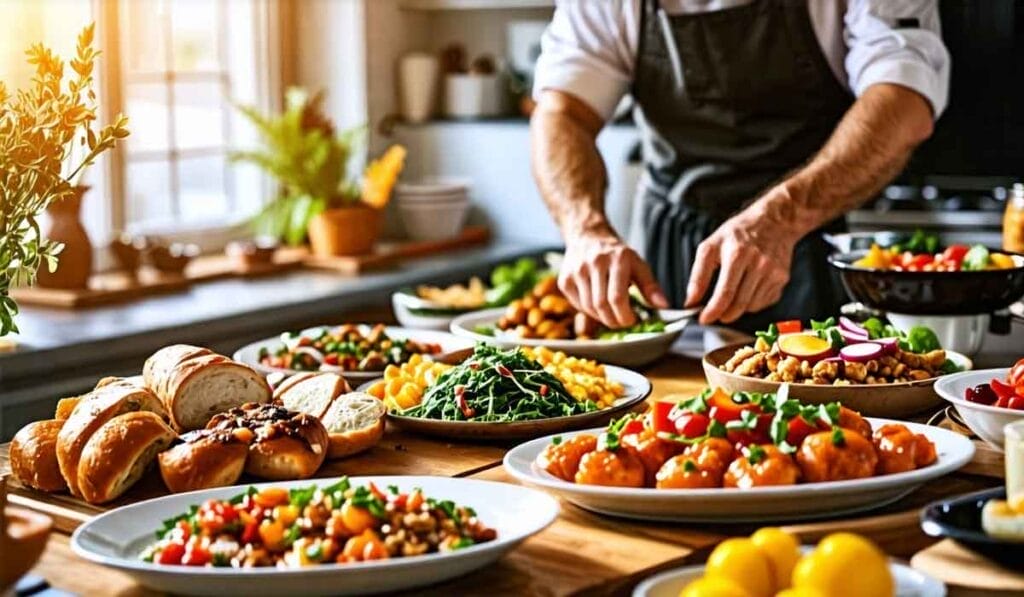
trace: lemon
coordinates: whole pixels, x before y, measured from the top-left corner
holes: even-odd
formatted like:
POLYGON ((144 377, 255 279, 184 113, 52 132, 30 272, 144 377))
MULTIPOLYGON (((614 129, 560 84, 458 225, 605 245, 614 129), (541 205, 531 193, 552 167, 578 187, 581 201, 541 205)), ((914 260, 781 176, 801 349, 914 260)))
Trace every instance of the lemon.
POLYGON ((752 597, 749 592, 733 580, 727 577, 715 576, 705 576, 691 582, 681 591, 679 597, 752 597))
POLYGON ((732 538, 724 541, 715 548, 708 560, 705 571, 705 576, 732 579, 752 597, 771 597, 774 593, 772 570, 768 557, 748 538, 732 538))
POLYGON ((791 586, 792 573, 795 566, 800 557, 799 544, 793 536, 778 528, 768 527, 757 530, 749 539, 756 545, 768 559, 772 571, 773 585, 774 591, 781 591, 791 586))
POLYGON ((830 597, 828 594, 814 587, 793 587, 777 593, 776 597, 830 597))
POLYGON ((812 553, 799 561, 793 571, 793 588, 815 589, 831 597, 859 597, 865 595, 882 597, 894 595, 895 586, 885 555, 868 540, 850 533, 836 533, 825 538, 812 553))

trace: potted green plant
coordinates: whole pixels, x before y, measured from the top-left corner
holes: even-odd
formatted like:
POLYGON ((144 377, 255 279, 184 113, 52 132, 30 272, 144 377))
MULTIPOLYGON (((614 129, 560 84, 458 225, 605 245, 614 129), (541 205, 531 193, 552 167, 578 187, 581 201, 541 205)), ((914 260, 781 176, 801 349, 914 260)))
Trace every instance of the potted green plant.
POLYGON ((255 164, 279 182, 281 192, 253 219, 257 233, 272 236, 291 245, 301 245, 308 236, 313 254, 318 256, 359 255, 371 252, 380 232, 381 214, 404 163, 405 150, 399 146, 391 147, 383 158, 367 167, 361 185, 350 175, 350 162, 363 142, 363 127, 336 132, 334 124, 322 111, 323 92, 311 96, 300 88, 290 88, 286 93, 284 112, 275 116, 267 116, 250 106, 240 106, 240 110, 255 126, 263 141, 263 147, 256 150, 232 152, 231 159, 255 164))
MULTIPOLYGON (((94 25, 89 25, 78 35, 76 56, 67 64, 73 74, 65 80, 65 63, 41 44, 32 45, 27 52, 28 62, 35 66, 35 75, 28 87, 13 94, 0 82, 0 337, 18 331, 13 319, 19 308, 9 292, 13 284, 32 284, 43 262, 50 273, 56 270, 63 244, 44 237, 37 222, 41 213, 66 201, 74 202, 80 199, 82 190, 77 184, 82 171, 103 152, 114 147, 117 140, 128 136, 127 119, 119 115, 112 125, 101 128, 96 126, 96 98, 93 88, 93 68, 98 52, 92 48, 94 25), (84 156, 76 161, 74 149, 76 142, 84 149, 84 156)), ((92 252, 78 247, 72 257, 89 269, 78 251, 92 252)))

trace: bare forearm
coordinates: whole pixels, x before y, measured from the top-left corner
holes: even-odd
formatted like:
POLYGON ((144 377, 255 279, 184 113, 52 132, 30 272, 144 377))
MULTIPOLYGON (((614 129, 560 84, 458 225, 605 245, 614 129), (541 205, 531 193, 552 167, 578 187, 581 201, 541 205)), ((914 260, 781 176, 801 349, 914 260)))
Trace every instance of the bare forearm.
POLYGON ((932 133, 932 114, 928 103, 917 93, 896 85, 882 84, 869 88, 851 107, 821 151, 806 166, 772 189, 753 206, 769 219, 789 223, 789 229, 800 237, 838 216, 859 206, 874 195, 901 171, 914 149, 932 133))
POLYGON ((596 146, 596 136, 602 124, 599 117, 572 97, 562 93, 549 91, 542 96, 531 121, 532 168, 534 177, 543 198, 567 241, 583 233, 612 234, 604 213, 603 206, 607 182, 606 169, 596 146))

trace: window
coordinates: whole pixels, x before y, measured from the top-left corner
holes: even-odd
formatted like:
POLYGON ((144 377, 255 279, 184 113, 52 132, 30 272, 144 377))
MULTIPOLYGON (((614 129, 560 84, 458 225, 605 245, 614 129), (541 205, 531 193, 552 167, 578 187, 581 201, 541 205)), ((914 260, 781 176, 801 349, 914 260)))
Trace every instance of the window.
POLYGON ((27 83, 32 74, 22 52, 32 43, 41 41, 66 58, 73 54, 75 34, 90 21, 97 22, 97 44, 102 53, 95 78, 102 122, 119 113, 127 114, 132 135, 88 171, 82 182, 93 186, 83 205, 83 218, 95 245, 104 245, 116 232, 175 234, 225 228, 240 223, 254 213, 273 190, 268 179, 252 166, 233 163, 227 158, 231 150, 256 144, 256 133, 234 108, 233 104, 251 104, 270 111, 281 94, 281 63, 277 27, 285 3, 263 0, 49 0, 20 1, 0 0, 6 16, 19 24, 10 36, 0 36, 0 78, 16 88, 27 83))

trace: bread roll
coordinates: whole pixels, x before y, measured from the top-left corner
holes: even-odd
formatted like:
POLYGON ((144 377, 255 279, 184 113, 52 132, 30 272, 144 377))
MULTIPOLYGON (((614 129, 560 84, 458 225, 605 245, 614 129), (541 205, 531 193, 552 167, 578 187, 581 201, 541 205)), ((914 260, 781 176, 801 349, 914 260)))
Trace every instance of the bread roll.
POLYGON ((90 503, 97 504, 108 502, 121 495, 141 478, 158 454, 168 447, 177 434, 167 425, 162 417, 152 412, 141 411, 123 414, 114 418, 103 425, 93 434, 83 449, 78 467, 77 484, 82 497, 90 503))
POLYGON ((97 389, 83 397, 76 406, 58 434, 57 455, 60 470, 72 494, 81 496, 78 486, 78 467, 83 450, 93 434, 109 421, 122 414, 139 411, 149 411, 157 414, 159 418, 166 420, 167 414, 159 399, 149 390, 128 383, 116 381, 97 389))
POLYGON ((269 480, 305 479, 314 474, 323 462, 327 454, 329 441, 326 429, 318 418, 306 414, 292 412, 280 406, 251 403, 214 416, 207 425, 209 429, 225 430, 250 429, 255 437, 250 445, 245 470, 249 474, 269 480))
POLYGON ((183 345, 176 345, 160 350, 148 359, 144 368, 144 377, 146 385, 151 388, 162 401, 170 415, 172 425, 181 432, 203 428, 214 414, 222 412, 246 403, 265 403, 271 399, 271 390, 265 379, 252 368, 202 348, 183 345))
POLYGON ((328 453, 328 458, 334 459, 352 455, 370 448, 378 442, 383 435, 385 427, 384 416, 386 410, 382 401, 368 394, 360 392, 352 392, 336 397, 321 420, 328 432, 330 443, 328 453))
POLYGON ((66 421, 56 419, 33 422, 22 428, 13 438, 9 447, 9 457, 12 473, 23 485, 47 492, 58 492, 67 490, 67 485, 60 471, 56 449, 58 434, 66 421))
POLYGON ((85 396, 75 396, 61 399, 57 403, 55 411, 55 419, 62 420, 69 418, 74 409, 82 399, 85 396))
POLYGON ((342 375, 330 372, 298 374, 284 381, 274 393, 274 398, 283 404, 287 409, 312 415, 320 418, 324 416, 335 398, 350 391, 350 387, 342 375))
POLYGON ((244 469, 250 443, 255 435, 247 429, 230 430, 204 430, 191 431, 180 438, 181 442, 158 456, 161 475, 167 488, 174 493, 231 485, 237 482, 244 469))

